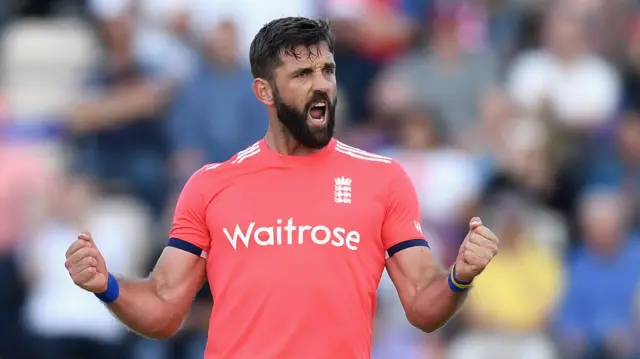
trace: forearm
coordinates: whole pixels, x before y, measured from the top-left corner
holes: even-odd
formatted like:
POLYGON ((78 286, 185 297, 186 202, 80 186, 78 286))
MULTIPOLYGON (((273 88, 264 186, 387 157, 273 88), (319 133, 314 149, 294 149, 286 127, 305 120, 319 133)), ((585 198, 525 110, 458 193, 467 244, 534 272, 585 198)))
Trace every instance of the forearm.
POLYGON ((77 132, 89 131, 115 127, 130 123, 144 117, 150 117, 160 109, 166 102, 167 98, 165 89, 156 85, 143 84, 132 88, 116 91, 100 99, 88 101, 78 106, 70 113, 69 117, 72 125, 77 132))
POLYGON ((159 294, 159 290, 157 282, 152 277, 148 279, 136 281, 118 278, 119 288, 120 292, 116 301, 107 305, 111 312, 125 325, 132 330, 144 336, 158 339, 170 337, 178 330, 184 318, 183 311, 179 307, 165 299, 159 294))
POLYGON ((405 242, 402 248, 395 248, 397 244, 386 249, 389 256, 386 263, 387 270, 397 289, 408 319, 416 327, 426 332, 432 332, 443 326, 453 317, 464 302, 466 295, 472 284, 473 279, 480 274, 497 253, 498 238, 489 230, 483 226, 479 218, 473 217, 469 225, 470 229, 469 233, 461 245, 457 259, 449 272, 443 271, 438 265, 430 250, 426 248, 426 242, 415 241, 405 242))
POLYGON ((134 101, 136 99, 128 99, 120 97, 116 97, 83 104, 74 109, 70 115, 71 123, 75 130, 81 132, 118 126, 127 123, 138 120, 139 117, 151 114, 151 109, 144 108, 134 101))
POLYGON ((438 272, 432 280, 417 289, 414 298, 411 315, 409 319, 414 326, 423 331, 429 333, 434 331, 445 325, 457 312, 466 299, 466 292, 455 292, 450 288, 448 280, 449 276, 449 272, 438 272))

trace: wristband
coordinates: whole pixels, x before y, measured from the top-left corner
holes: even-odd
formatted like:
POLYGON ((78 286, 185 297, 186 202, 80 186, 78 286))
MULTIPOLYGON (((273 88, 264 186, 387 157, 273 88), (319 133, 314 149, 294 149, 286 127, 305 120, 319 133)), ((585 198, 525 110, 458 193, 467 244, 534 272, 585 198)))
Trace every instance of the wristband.
POLYGON ((448 283, 451 290, 457 293, 460 293, 465 292, 471 287, 472 283, 471 281, 467 282, 464 282, 457 279, 455 273, 455 264, 452 268, 448 277, 448 283))
POLYGON ((119 284, 116 278, 110 273, 109 273, 106 292, 100 293, 96 293, 95 296, 103 302, 108 304, 116 301, 119 295, 119 284))

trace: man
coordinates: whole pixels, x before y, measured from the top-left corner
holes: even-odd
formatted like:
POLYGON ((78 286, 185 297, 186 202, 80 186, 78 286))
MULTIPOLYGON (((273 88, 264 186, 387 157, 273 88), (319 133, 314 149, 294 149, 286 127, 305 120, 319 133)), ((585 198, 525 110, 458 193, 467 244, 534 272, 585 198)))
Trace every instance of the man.
POLYGON ((176 98, 168 119, 169 136, 173 153, 174 176, 182 185, 203 163, 214 162, 223 162, 232 156, 240 149, 252 144, 258 138, 264 135, 267 128, 267 113, 264 107, 256 100, 251 89, 252 78, 247 61, 241 61, 238 55, 239 34, 236 24, 231 21, 223 21, 209 34, 202 36, 202 56, 194 73, 189 79, 176 98))
POLYGON ((266 137, 223 163, 205 166, 190 178, 179 198, 168 245, 150 277, 142 281, 119 280, 110 274, 89 233, 81 233, 68 250, 66 265, 75 284, 97 295, 124 324, 142 335, 166 339, 178 330, 196 293, 207 276, 215 302, 209 325, 210 335, 204 358, 369 358, 371 347, 371 328, 376 302, 376 289, 385 265, 398 291, 409 322, 428 333, 444 325, 460 306, 472 281, 497 253, 497 238, 475 218, 471 220, 470 229, 450 274, 439 270, 420 227, 418 203, 410 179, 395 161, 344 145, 332 138, 337 91, 333 53, 334 39, 326 22, 297 17, 274 20, 261 29, 250 47, 255 96, 268 108, 270 120, 266 137))
POLYGON ((575 249, 567 266, 567 283, 559 306, 552 323, 553 334, 558 343, 562 358, 573 359, 618 358, 640 358, 640 347, 637 342, 638 334, 637 300, 640 294, 640 268, 636 265, 640 260, 640 247, 637 236, 633 235, 631 225, 633 218, 627 194, 616 187, 607 188, 600 187, 586 189, 579 200, 578 215, 582 245, 575 249))
POLYGON ((122 184, 135 196, 151 209, 154 218, 160 218, 165 205, 168 185, 165 163, 168 153, 168 146, 161 114, 168 104, 172 90, 172 83, 141 62, 134 53, 135 24, 127 11, 99 23, 99 33, 106 55, 101 58, 89 75, 82 97, 69 113, 68 121, 75 149, 74 164, 79 172, 96 180, 102 185, 122 184))

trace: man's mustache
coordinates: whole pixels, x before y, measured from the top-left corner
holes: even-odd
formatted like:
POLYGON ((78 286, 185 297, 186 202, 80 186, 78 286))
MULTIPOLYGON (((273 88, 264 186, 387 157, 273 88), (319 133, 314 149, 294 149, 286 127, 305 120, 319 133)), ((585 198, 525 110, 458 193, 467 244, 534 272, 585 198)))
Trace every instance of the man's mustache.
POLYGON ((315 92, 311 99, 308 102, 305 109, 307 111, 315 104, 319 102, 326 102, 329 106, 333 106, 335 101, 331 101, 328 95, 324 92, 315 92))

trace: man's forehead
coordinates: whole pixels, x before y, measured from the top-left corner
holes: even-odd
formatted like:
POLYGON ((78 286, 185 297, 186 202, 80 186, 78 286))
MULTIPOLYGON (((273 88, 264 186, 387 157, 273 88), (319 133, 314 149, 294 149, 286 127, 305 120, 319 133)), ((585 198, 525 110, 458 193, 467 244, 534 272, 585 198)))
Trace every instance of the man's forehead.
POLYGON ((316 45, 306 46, 302 45, 292 49, 294 51, 283 51, 281 55, 282 62, 286 68, 291 68, 306 67, 333 62, 334 58, 327 44, 324 42, 316 45))

